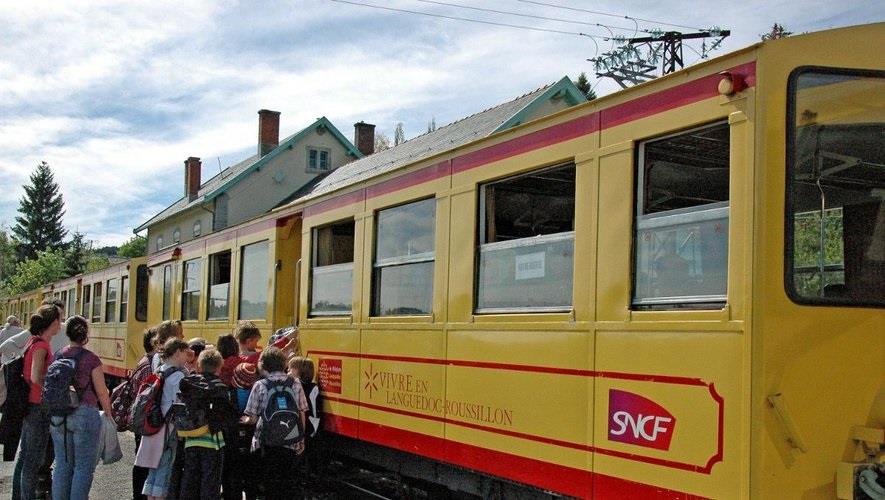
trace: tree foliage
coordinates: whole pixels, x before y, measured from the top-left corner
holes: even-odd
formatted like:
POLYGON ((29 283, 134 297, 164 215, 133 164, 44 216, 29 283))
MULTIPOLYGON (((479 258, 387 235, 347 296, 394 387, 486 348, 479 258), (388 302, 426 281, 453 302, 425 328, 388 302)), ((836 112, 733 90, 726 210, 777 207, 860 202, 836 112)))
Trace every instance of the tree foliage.
MULTIPOLYGON (((117 252, 117 256, 128 258, 140 257, 146 255, 147 247, 147 239, 143 236, 135 235, 120 246, 117 252)), ((376 146, 377 144, 377 135, 376 137, 376 146)))
POLYGON ((65 268, 67 276, 72 276, 85 272, 87 256, 90 250, 90 245, 85 239, 85 235, 77 231, 72 236, 71 241, 67 244, 67 248, 65 254, 65 268))
POLYGON ((49 249, 58 249, 64 246, 63 240, 66 234, 62 224, 62 219, 65 213, 63 200, 51 169, 45 161, 40 163, 30 177, 30 184, 23 186, 25 193, 20 200, 20 205, 18 210, 21 215, 16 217, 16 224, 12 230, 19 242, 19 257, 23 259, 30 259, 36 257, 38 252, 49 249))
POLYGON ((405 142, 405 137, 404 130, 402 121, 396 124, 394 135, 394 147, 405 142))
POLYGON ((785 27, 775 22, 771 30, 767 33, 761 34, 760 37, 762 41, 772 40, 776 39, 785 38, 793 34, 793 32, 786 31, 785 27))
POLYGON ((0 227, 0 284, 14 273, 16 265, 18 261, 16 254, 16 250, 17 244, 5 227, 0 227))
POLYGON ((391 143, 390 138, 383 133, 381 131, 375 135, 374 144, 374 151, 377 152, 383 151, 388 149, 391 147, 391 143))
POLYGON ((586 72, 581 72, 577 79, 573 82, 576 86, 588 100, 593 100, 597 98, 597 96, 590 83, 585 73, 586 72))
POLYGON ((3 293, 11 295, 18 294, 38 288, 66 277, 65 258, 63 250, 59 249, 38 252, 36 258, 23 261, 17 265, 15 273, 5 282, 3 293))

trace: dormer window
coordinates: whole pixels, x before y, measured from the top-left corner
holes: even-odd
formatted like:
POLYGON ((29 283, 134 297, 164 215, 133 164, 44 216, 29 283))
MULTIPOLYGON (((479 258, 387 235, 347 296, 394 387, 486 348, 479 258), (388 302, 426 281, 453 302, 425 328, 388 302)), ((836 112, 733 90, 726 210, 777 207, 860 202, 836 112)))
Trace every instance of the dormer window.
POLYGON ((318 148, 308 147, 307 170, 314 171, 329 171, 331 162, 330 160, 331 154, 330 150, 323 148, 318 148))

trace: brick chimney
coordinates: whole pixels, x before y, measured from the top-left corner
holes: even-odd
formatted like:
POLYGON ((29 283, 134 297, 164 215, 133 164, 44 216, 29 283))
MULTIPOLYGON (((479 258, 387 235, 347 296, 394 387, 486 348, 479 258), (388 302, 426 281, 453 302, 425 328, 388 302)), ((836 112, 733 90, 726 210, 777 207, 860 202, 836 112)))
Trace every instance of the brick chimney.
POLYGON ((262 157, 274 149, 279 145, 279 122, 280 112, 263 109, 258 111, 259 118, 258 139, 258 151, 259 157, 262 157))
POLYGON ((375 125, 360 121, 354 125, 354 142, 358 150, 362 153, 367 156, 374 153, 374 133, 375 125))
POLYGON ((190 157, 184 162, 185 168, 185 194, 190 202, 197 198, 201 183, 201 160, 197 157, 190 157))

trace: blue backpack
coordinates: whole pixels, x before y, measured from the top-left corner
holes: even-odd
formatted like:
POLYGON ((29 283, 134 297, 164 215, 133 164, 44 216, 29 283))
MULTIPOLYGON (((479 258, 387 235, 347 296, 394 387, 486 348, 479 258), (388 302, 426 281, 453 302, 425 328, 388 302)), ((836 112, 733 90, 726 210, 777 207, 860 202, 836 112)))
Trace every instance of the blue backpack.
POLYGON ((72 357, 63 357, 60 350, 48 368, 44 380, 42 391, 42 399, 43 405, 48 411, 51 416, 66 416, 74 412, 79 406, 81 397, 86 388, 77 388, 75 378, 79 361, 87 351, 82 348, 72 357))
POLYGON ((267 385, 267 402, 259 418, 261 424, 258 431, 259 442, 262 447, 276 447, 293 445, 304 439, 304 431, 302 427, 293 380, 289 379, 283 381, 273 381, 265 380, 258 382, 267 385))

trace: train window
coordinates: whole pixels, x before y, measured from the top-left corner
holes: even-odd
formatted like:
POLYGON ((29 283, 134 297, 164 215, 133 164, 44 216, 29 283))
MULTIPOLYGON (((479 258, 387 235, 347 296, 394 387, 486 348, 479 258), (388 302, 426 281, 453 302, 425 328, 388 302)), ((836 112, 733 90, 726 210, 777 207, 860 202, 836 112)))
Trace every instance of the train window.
POLYGON ((209 289, 207 307, 207 319, 213 320, 222 319, 227 319, 229 316, 229 292, 231 276, 231 251, 226 251, 210 255, 209 282, 209 289))
POLYGON ((107 280, 106 284, 105 303, 105 315, 104 317, 106 322, 114 322, 115 317, 119 280, 115 278, 113 279, 107 280))
POLYGON ((89 318, 91 315, 90 311, 91 297, 91 285, 83 285, 83 291, 81 309, 81 315, 85 318, 89 318))
POLYGON ((671 308, 675 307, 720 308, 726 299, 729 209, 729 128, 727 123, 717 123, 664 137, 640 143, 638 150, 637 205, 634 240, 634 307, 671 308))
POLYGON ((346 315, 351 313, 352 307, 353 283, 354 234, 355 224, 353 219, 313 229, 313 253, 312 258, 310 311, 312 315, 346 315))
POLYGON ((75 309, 76 305, 76 290, 77 289, 73 288, 68 291, 66 303, 66 311, 68 311, 72 314, 77 314, 75 309))
POLYGON ((102 309, 102 282, 98 282, 93 285, 92 313, 92 323, 97 323, 102 321, 101 313, 102 309))
POLYGON ((135 294, 136 306, 135 311, 136 321, 143 322, 147 321, 147 314, 149 283, 149 273, 146 265, 138 265, 136 273, 136 279, 135 294))
POLYGON ((885 306, 885 148, 885 72, 803 68, 790 75, 789 91, 785 258, 787 294, 797 303, 857 306, 885 306))
POLYGON ((239 319, 266 319, 269 282, 270 277, 269 270, 269 244, 267 240, 242 247, 241 256, 239 311, 239 319))
POLYGON ((480 216, 476 307, 477 313, 568 311, 572 305, 573 261, 575 206, 575 166, 571 164, 520 175, 480 186, 480 216))
POLYGON ((127 321, 128 312, 129 292, 129 280, 128 276, 121 276, 120 295, 120 310, 119 319, 122 324, 127 321))
POLYGON ((372 314, 376 316, 430 314, 432 305, 432 291, 435 254, 435 199, 432 198, 376 212, 376 232, 373 283, 372 314))
POLYGON ((197 320, 199 315, 199 306, 201 286, 201 263, 200 259, 193 259, 183 263, 183 280, 182 295, 181 320, 197 320))
POLYGON ((165 265, 163 268, 163 293, 162 316, 162 320, 170 320, 171 318, 172 297, 173 275, 173 269, 172 265, 165 265))

